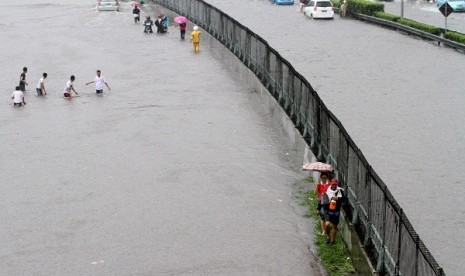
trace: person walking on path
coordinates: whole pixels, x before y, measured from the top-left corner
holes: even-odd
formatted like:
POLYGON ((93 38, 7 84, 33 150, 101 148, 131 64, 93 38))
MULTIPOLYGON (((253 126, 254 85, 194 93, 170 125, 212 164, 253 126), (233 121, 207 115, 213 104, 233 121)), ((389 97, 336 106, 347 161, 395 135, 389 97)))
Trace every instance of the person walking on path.
POLYGON ((96 92, 97 94, 101 94, 103 93, 104 85, 111 91, 110 87, 109 86, 104 77, 104 76, 101 75, 101 71, 97 69, 96 74, 97 74, 94 80, 95 81, 88 82, 87 81, 86 86, 90 84, 95 83, 96 92))
POLYGON ((139 21, 140 23, 140 10, 137 5, 134 8, 132 14, 133 12, 134 21, 136 25, 139 21))
POLYGON ((183 41, 185 38, 186 26, 188 25, 185 23, 180 23, 179 26, 180 32, 180 36, 183 41))
POLYGON ((325 212, 322 203, 321 203, 323 196, 329 188, 330 184, 328 177, 328 173, 324 172, 323 171, 320 175, 320 182, 315 185, 315 189, 314 191, 317 196, 317 213, 320 217, 320 221, 321 231, 322 229, 321 235, 326 235, 324 218, 325 212))
POLYGON ((194 48, 194 52, 199 52, 200 37, 201 33, 198 29, 199 29, 198 26, 194 26, 192 31, 191 36, 190 42, 193 44, 194 48))
POLYGON ((340 216, 340 212, 342 205, 345 200, 344 190, 338 186, 338 182, 336 178, 330 180, 330 187, 323 196, 322 202, 325 210, 325 232, 327 236, 326 244, 334 244, 335 239, 340 216))
POLYGON ((44 81, 47 77, 47 73, 43 73, 43 76, 40 78, 36 88, 37 95, 39 96, 43 95, 47 95, 44 85, 44 81))
POLYGON ((16 86, 16 88, 14 92, 12 94, 11 98, 13 101, 14 106, 22 106, 23 104, 26 105, 25 99, 24 97, 24 93, 21 91, 19 86, 16 86))
POLYGON ((27 67, 25 67, 24 66, 23 71, 20 76, 19 86, 21 91, 24 92, 26 91, 26 85, 28 85, 28 82, 26 80, 27 67))
POLYGON ((73 75, 71 75, 69 80, 67 82, 64 89, 64 97, 66 98, 70 98, 71 96, 71 91, 78 95, 78 94, 75 90, 73 86, 73 83, 75 79, 75 76, 73 75))

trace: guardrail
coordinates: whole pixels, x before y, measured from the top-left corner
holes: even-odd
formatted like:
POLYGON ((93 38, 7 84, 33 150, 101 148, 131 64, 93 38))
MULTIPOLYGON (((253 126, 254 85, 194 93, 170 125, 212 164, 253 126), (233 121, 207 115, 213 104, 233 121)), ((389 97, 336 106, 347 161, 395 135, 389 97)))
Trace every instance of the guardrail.
POLYGON ((384 182, 378 176, 335 115, 328 109, 308 81, 285 59, 261 37, 231 17, 215 7, 201 0, 153 0, 151 1, 186 17, 209 33, 233 53, 244 65, 250 69, 280 105, 292 121, 318 160, 333 164, 341 184, 346 189, 349 203, 345 207, 346 216, 351 219, 363 243, 364 247, 379 272, 384 272, 389 275, 442 276, 444 272, 419 237, 403 210, 394 198, 384 182))
POLYGON ((420 30, 391 21, 375 17, 357 13, 351 13, 351 16, 357 19, 365 21, 385 27, 407 33, 410 35, 416 36, 424 39, 437 42, 438 45, 443 45, 460 51, 465 53, 465 45, 445 38, 440 36, 434 35, 420 30))

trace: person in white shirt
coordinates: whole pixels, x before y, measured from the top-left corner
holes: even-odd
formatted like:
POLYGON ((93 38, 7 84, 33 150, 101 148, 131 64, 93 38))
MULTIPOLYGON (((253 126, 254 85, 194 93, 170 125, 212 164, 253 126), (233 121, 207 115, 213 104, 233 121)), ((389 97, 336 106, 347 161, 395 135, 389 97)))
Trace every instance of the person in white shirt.
POLYGON ((327 244, 334 244, 336 236, 338 224, 339 224, 340 213, 342 205, 345 199, 344 189, 338 187, 338 183, 337 179, 333 178, 330 182, 330 186, 327 190, 323 197, 322 201, 324 202, 325 215, 324 219, 325 223, 325 232, 327 236, 327 244))
POLYGON ((111 91, 110 87, 109 86, 104 77, 105 76, 101 76, 101 72, 102 71, 98 70, 96 72, 97 75, 93 81, 86 83, 86 86, 90 84, 95 83, 96 91, 97 94, 101 94, 103 93, 104 85, 111 91))
POLYGON ((36 90, 38 96, 42 95, 46 95, 47 94, 44 86, 44 81, 47 77, 47 73, 43 73, 42 79, 41 77, 37 85, 36 90))
POLYGON ((75 79, 75 76, 73 75, 71 75, 70 80, 67 81, 64 91, 64 97, 67 97, 65 98, 71 97, 71 91, 72 91, 77 95, 79 94, 74 90, 73 83, 75 79))
POLYGON ((23 92, 20 90, 20 86, 16 86, 16 90, 12 93, 11 99, 13 100, 14 106, 22 106, 24 104, 25 106, 26 102, 25 101, 23 92))

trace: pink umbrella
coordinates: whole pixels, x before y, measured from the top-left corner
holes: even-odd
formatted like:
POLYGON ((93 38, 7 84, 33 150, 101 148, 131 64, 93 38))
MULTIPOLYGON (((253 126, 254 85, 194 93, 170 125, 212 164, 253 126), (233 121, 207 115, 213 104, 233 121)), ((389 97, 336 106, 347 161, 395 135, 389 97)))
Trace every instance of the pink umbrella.
POLYGON ((131 1, 130 4, 131 6, 135 6, 139 7, 142 5, 140 3, 135 1, 131 1))
POLYGON ((333 171, 333 169, 332 165, 323 163, 321 162, 314 162, 312 163, 307 163, 303 165, 302 169, 305 170, 315 171, 322 172, 329 172, 333 171))
POLYGON ((182 16, 178 16, 174 18, 174 22, 180 24, 189 22, 188 21, 188 19, 186 17, 182 16))

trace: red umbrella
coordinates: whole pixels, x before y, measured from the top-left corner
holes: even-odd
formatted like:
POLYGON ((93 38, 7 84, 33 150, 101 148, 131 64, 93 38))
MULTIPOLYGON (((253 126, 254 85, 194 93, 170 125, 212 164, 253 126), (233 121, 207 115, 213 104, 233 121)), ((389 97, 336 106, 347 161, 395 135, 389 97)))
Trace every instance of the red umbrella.
POLYGON ((130 5, 134 6, 139 7, 141 6, 140 2, 132 1, 131 0, 130 5))
POLYGON ((315 171, 322 172, 332 172, 333 170, 333 169, 332 165, 320 162, 313 162, 311 163, 307 163, 303 165, 302 169, 305 170, 315 171))

